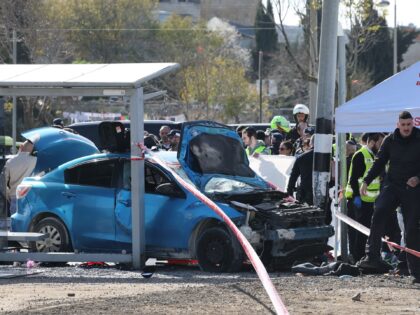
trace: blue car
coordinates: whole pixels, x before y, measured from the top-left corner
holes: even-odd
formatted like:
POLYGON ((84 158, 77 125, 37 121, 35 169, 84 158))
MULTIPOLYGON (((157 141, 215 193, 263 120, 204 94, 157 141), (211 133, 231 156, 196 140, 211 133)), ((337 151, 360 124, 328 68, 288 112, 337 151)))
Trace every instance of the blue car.
MULTIPOLYGON (((153 154, 218 204, 240 229, 257 251, 268 261, 278 264, 289 264, 298 259, 306 259, 322 253, 327 249, 326 241, 333 233, 333 228, 324 224, 324 211, 318 208, 300 204, 283 202, 284 194, 273 189, 250 169, 247 157, 241 140, 235 131, 226 126, 212 122, 202 121, 183 124, 179 152, 160 151, 153 154)), ((12 218, 12 230, 50 233, 47 240, 30 243, 31 250, 42 252, 72 251, 87 252, 131 252, 131 211, 130 154, 125 152, 111 152, 85 156, 66 162, 42 176, 26 178, 17 189, 18 211, 12 218)), ((241 247, 219 216, 183 187, 175 178, 150 156, 145 157, 145 208, 146 256, 163 259, 170 258, 197 259, 201 268, 207 271, 237 271, 241 266, 245 256, 241 247)))

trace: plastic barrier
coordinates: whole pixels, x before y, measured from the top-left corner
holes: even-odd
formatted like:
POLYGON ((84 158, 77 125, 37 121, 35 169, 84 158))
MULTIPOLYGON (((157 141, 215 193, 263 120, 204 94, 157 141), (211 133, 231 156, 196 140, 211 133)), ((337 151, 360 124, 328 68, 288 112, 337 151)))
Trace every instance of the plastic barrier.
POLYGON ((152 153, 154 152, 149 152, 155 161, 173 175, 181 185, 214 211, 222 218, 237 238, 247 256, 251 262, 273 305, 277 314, 290 314, 281 299, 268 274, 262 262, 252 246, 226 214, 215 203, 193 186, 188 183, 184 180, 161 160, 152 153))
MULTIPOLYGON (((369 236, 371 230, 358 222, 352 219, 346 215, 337 211, 335 211, 335 213, 336 217, 367 236, 369 236)), ((420 252, 408 248, 382 238, 382 241, 386 243, 392 247, 396 248, 411 254, 419 258, 420 258, 420 252)))

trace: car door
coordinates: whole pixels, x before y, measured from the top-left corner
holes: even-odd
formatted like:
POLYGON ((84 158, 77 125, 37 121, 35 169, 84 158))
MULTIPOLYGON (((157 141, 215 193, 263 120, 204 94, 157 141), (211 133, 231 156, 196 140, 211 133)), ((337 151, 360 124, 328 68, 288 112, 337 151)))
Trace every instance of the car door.
MULTIPOLYGON (((145 165, 145 214, 146 246, 148 251, 172 250, 185 249, 186 244, 177 237, 185 219, 183 210, 186 205, 186 196, 179 186, 156 165, 146 162, 145 165), (159 186, 164 184, 170 185, 170 189, 165 190, 159 190, 159 186)), ((122 174, 122 182, 118 191, 117 189, 115 214, 116 220, 116 237, 121 246, 131 251, 131 202, 130 179, 130 161, 126 160, 122 164, 123 169, 122 174)))
POLYGON ((67 200, 67 202, 73 203, 73 214, 72 225, 74 235, 77 235, 77 245, 78 249, 93 251, 96 250, 113 251, 117 250, 115 247, 115 218, 114 214, 116 187, 116 168, 118 159, 102 159, 90 161, 66 170, 65 175, 65 190, 61 193, 67 200))

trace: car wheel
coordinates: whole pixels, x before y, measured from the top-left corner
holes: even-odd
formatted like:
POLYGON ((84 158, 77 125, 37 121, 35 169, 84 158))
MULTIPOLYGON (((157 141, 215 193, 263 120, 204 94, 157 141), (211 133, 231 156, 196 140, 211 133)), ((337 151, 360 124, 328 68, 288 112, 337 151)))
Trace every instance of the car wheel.
POLYGON ((38 252, 67 252, 71 250, 70 239, 66 228, 62 222, 58 219, 54 217, 47 217, 38 222, 31 231, 38 233, 46 233, 50 236, 44 240, 40 241, 30 242, 30 247, 31 251, 38 252))
POLYGON ((213 227, 207 229, 202 232, 197 241, 196 254, 200 267, 203 271, 214 272, 235 272, 240 270, 243 260, 243 252, 241 247, 237 240, 233 237, 230 234, 227 230, 221 227, 213 227))

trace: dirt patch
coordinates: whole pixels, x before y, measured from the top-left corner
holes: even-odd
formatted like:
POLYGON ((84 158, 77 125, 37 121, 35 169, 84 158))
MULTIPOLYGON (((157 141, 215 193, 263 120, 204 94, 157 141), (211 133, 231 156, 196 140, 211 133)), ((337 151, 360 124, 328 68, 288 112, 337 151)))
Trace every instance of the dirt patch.
MULTIPOLYGON (((244 272, 233 274, 211 274, 202 272, 195 268, 161 268, 149 279, 142 278, 139 272, 118 270, 113 268, 107 269, 91 269, 87 270, 74 267, 35 269, 41 273, 30 276, 0 280, 0 310, 2 314, 134 314, 142 313, 149 314, 183 314, 187 313, 206 314, 234 313, 255 314, 273 314, 274 310, 270 301, 255 273, 251 272, 244 272)), ((420 285, 412 285, 410 279, 391 276, 364 276, 345 280, 335 277, 320 276, 316 277, 303 277, 288 273, 270 273, 272 280, 291 314, 420 314, 420 285), (360 301, 355 301, 351 298, 360 294, 360 301)), ((0 273, 11 272, 26 272, 22 269, 2 267, 0 273)))

